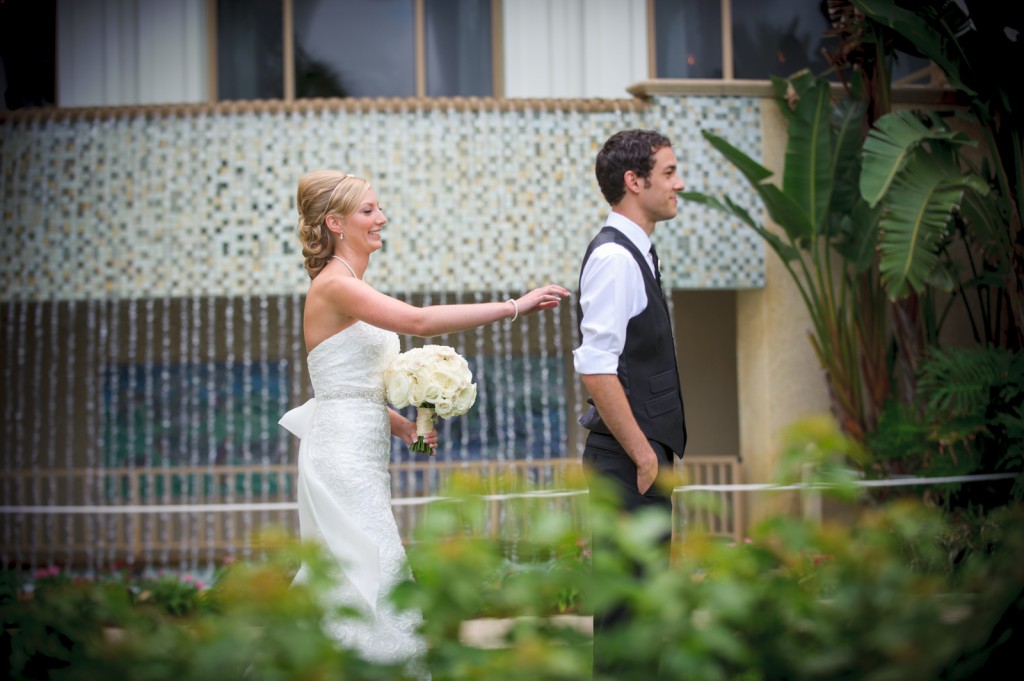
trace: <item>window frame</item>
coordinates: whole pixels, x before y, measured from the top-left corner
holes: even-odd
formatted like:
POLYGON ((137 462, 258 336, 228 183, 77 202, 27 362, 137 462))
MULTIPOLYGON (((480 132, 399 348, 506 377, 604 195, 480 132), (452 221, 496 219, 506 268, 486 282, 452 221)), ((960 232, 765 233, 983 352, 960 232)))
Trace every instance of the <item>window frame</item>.
MULTIPOLYGON (((723 82, 744 83, 759 82, 769 83, 768 79, 753 81, 746 80, 738 81, 735 77, 732 16, 732 0, 720 0, 721 10, 722 77, 718 79, 703 79, 697 78, 675 79, 663 78, 657 75, 657 41, 655 7, 655 0, 647 0, 648 36, 648 77, 653 80, 676 80, 698 82, 723 82)), ((938 87, 944 83, 942 73, 933 63, 908 75, 902 77, 892 83, 893 87, 913 86, 938 87)))
MULTIPOLYGON (((734 81, 734 69, 732 35, 732 15, 731 0, 720 0, 721 5, 722 55, 722 79, 681 79, 684 80, 699 80, 734 81)), ((666 80, 657 75, 657 41, 655 0, 646 0, 648 43, 648 77, 653 80, 666 80)))
MULTIPOLYGON (((282 17, 283 87, 283 101, 296 101, 294 24, 293 20, 294 0, 280 0, 282 17)), ((413 5, 414 18, 415 98, 427 98, 426 37, 426 0, 409 0, 413 5)), ((491 32, 492 92, 490 97, 499 98, 504 95, 502 48, 502 0, 489 0, 491 15, 491 32)), ((217 56, 218 33, 217 28, 217 0, 207 0, 208 44, 209 61, 208 98, 211 103, 222 101, 218 97, 219 90, 217 56)))

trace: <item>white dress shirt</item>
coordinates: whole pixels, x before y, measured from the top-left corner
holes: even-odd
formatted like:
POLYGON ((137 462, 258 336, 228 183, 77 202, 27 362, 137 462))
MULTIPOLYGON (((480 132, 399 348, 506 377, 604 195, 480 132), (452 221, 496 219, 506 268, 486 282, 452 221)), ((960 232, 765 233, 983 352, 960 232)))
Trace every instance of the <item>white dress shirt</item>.
MULTIPOLYGON (((606 243, 597 247, 591 254, 582 272, 580 284, 581 327, 582 343, 573 353, 575 370, 581 374, 616 374, 620 355, 625 345, 627 325, 632 318, 644 311, 648 303, 642 273, 637 262, 628 250, 616 243, 606 243)), ((649 236, 640 226, 622 215, 612 211, 605 224, 615 228, 628 238, 645 257, 653 275, 655 271, 649 236)))

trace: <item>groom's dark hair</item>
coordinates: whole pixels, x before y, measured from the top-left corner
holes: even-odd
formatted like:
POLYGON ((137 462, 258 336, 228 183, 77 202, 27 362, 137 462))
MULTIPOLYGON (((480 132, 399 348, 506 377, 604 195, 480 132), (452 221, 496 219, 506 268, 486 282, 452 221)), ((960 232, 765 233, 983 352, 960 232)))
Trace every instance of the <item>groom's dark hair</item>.
POLYGON ((624 173, 631 170, 640 178, 647 180, 654 165, 654 153, 665 147, 671 147, 671 142, 665 135, 651 130, 630 129, 618 132, 607 140, 598 154, 595 166, 595 172, 601 192, 610 205, 616 205, 625 196, 624 173))

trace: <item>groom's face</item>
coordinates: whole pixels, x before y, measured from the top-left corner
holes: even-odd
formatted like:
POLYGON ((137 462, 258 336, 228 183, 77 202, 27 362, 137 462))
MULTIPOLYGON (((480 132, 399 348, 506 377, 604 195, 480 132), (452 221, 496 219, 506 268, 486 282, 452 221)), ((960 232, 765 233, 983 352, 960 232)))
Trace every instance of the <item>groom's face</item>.
POLYGON ((640 204, 647 216, 654 222, 669 220, 677 215, 677 192, 684 190, 685 185, 679 175, 676 157, 671 147, 663 147, 654 153, 654 165, 647 179, 641 181, 641 190, 639 196, 640 204))

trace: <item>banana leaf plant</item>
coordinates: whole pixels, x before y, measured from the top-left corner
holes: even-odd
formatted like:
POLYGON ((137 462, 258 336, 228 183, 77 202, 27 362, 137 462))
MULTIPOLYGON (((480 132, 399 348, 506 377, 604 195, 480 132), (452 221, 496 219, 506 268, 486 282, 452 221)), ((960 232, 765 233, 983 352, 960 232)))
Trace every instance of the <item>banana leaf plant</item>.
POLYGON ((954 212, 959 211, 965 188, 981 196, 988 194, 988 186, 981 177, 962 170, 962 157, 957 151, 958 146, 977 146, 977 142, 961 132, 952 131, 937 114, 900 111, 888 114, 877 120, 863 146, 863 166, 859 184, 861 193, 870 206, 884 205, 880 228, 881 278, 891 299, 899 298, 913 291, 923 293, 929 285, 950 291, 949 271, 939 267, 940 248, 946 240, 952 225, 954 212))
POLYGON ((829 84, 805 71, 786 80, 774 78, 772 82, 788 121, 788 135, 782 184, 775 183, 772 172, 716 134, 704 129, 702 136, 744 176, 760 198, 768 217, 781 230, 774 230, 728 196, 718 198, 697 191, 681 192, 680 197, 732 215, 757 232, 777 255, 797 287, 813 324, 808 337, 824 372, 834 413, 845 431, 859 440, 872 428, 877 410, 887 393, 889 382, 885 359, 885 314, 873 269, 881 206, 871 206, 861 197, 854 180, 860 176, 859 152, 863 139, 864 103, 848 100, 833 105, 829 84))
MULTIPOLYGON (((998 3, 987 0, 931 0, 927 2, 898 2, 894 0, 847 0, 871 23, 899 36, 902 42, 937 66, 966 109, 964 116, 974 125, 983 144, 980 162, 966 155, 958 159, 988 186, 983 190, 972 183, 966 190, 957 217, 961 238, 969 242, 967 255, 972 277, 960 283, 962 296, 972 295, 981 317, 974 334, 980 343, 1020 349, 1024 344, 1024 234, 1021 205, 1024 194, 1024 136, 1021 116, 1024 111, 1024 91, 1013 78, 996 77, 1008 67, 1024 62, 1024 24, 1018 3, 998 3)), ((909 267, 891 258, 887 264, 892 291, 900 292, 904 283, 915 289, 928 266, 924 260, 915 272, 900 273, 909 267)), ((879 136, 892 135, 899 146, 915 147, 913 131, 895 129, 900 125, 894 122, 891 132, 880 128, 879 136)), ((938 168, 921 169, 922 176, 933 170, 927 182, 941 184, 938 168)), ((865 159, 865 164, 888 165, 886 159, 865 159)))
POLYGON ((892 375, 886 357, 891 338, 887 330, 885 295, 895 299, 931 285, 945 285, 940 258, 965 186, 982 193, 986 185, 961 169, 957 146, 973 143, 966 135, 950 130, 939 117, 902 112, 881 117, 865 141, 863 126, 866 103, 845 98, 833 104, 830 84, 806 71, 785 80, 772 79, 789 126, 782 185, 774 184, 771 172, 717 135, 703 130, 704 138, 741 172, 761 199, 769 219, 781 229, 781 234, 756 220, 749 211, 726 196, 720 199, 697 192, 681 192, 680 197, 734 215, 757 232, 776 253, 797 286, 813 323, 810 340, 825 375, 834 413, 847 433, 860 440, 871 431, 889 393, 892 375))

